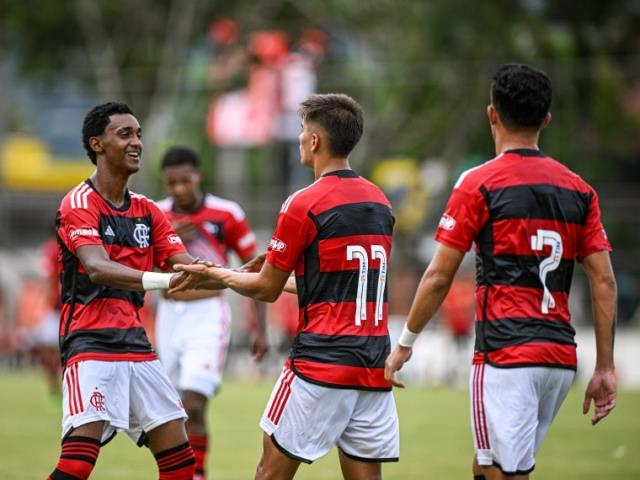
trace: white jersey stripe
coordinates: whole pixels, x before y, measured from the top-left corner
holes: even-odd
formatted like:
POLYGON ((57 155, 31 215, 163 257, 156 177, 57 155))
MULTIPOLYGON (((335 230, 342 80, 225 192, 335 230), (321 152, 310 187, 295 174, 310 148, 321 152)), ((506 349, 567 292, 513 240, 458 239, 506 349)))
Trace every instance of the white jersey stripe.
POLYGON ((88 203, 87 199, 90 194, 91 194, 92 190, 91 188, 87 188, 82 194, 82 208, 88 208, 88 203))
POLYGON ((78 207, 78 195, 82 193, 87 187, 88 189, 88 184, 87 184, 83 182, 75 188, 72 192, 70 196, 71 208, 73 209, 78 207))

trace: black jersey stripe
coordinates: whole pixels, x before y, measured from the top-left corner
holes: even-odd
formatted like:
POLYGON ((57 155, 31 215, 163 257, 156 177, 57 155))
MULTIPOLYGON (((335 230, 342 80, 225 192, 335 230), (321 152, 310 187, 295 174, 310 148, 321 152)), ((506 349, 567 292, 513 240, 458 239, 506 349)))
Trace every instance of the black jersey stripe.
POLYGON ((484 190, 490 215, 493 220, 497 220, 518 218, 523 219, 530 218, 559 221, 565 223, 584 225, 588 212, 591 199, 591 194, 587 192, 582 192, 548 184, 530 184, 513 186, 491 190, 484 190))
MULTIPOLYGON (((117 299, 129 302, 139 308, 143 307, 144 301, 144 291, 131 291, 114 288, 106 285, 93 283, 87 274, 77 273, 76 282, 75 298, 72 298, 72 290, 70 285, 63 284, 62 303, 66 304, 70 304, 74 302, 85 305, 96 299, 105 298, 117 299)), ((71 282, 72 279, 71 274, 64 277, 64 281, 71 282)))
POLYGON ((149 353, 154 351, 149 341, 144 328, 128 328, 124 329, 114 328, 87 329, 75 330, 68 334, 62 341, 63 350, 65 359, 69 359, 78 354, 90 352, 95 353, 116 353, 120 354, 133 353, 149 353))
POLYGON ((571 324, 539 318, 503 318, 495 320, 476 322, 476 337, 475 350, 485 352, 492 351, 515 345, 536 342, 547 342, 571 345, 575 345, 575 331, 571 324))
POLYGON ((323 363, 347 366, 371 368, 384 368, 384 363, 390 352, 390 341, 388 336, 323 335, 302 332, 297 336, 291 351, 291 358, 301 360, 308 360, 323 363))
POLYGON ((152 242, 152 219, 151 215, 147 215, 138 217, 131 217, 120 215, 111 215, 101 214, 99 222, 100 224, 100 233, 104 244, 111 245, 117 245, 125 247, 140 248, 148 248, 152 242))
MULTIPOLYGON (((312 277, 308 275, 305 276, 304 287, 300 290, 299 303, 300 307, 304 307, 311 304, 328 302, 332 303, 349 302, 355 302, 357 298, 357 293, 359 277, 359 270, 345 270, 347 271, 327 272, 319 273, 312 277)), ((367 302, 376 302, 376 298, 380 271, 377 269, 369 269, 367 277, 367 287, 366 294, 367 302)), ((385 282, 384 295, 384 302, 387 302, 387 285, 385 282)), ((296 277, 297 285, 301 285, 303 277, 296 277)))
POLYGON ((380 203, 372 202, 358 202, 338 205, 317 215, 309 214, 310 218, 315 222, 318 232, 317 238, 321 240, 360 235, 380 235, 391 236, 393 229, 394 219, 388 206, 380 203))
MULTIPOLYGON (((501 255, 492 256, 482 253, 476 257, 477 280, 479 286, 506 285, 517 287, 543 288, 539 273, 540 258, 535 256, 501 255)), ((553 292, 564 292, 568 294, 570 290, 574 266, 574 261, 563 259, 555 270, 550 271, 546 277, 545 283, 548 289, 553 292)))

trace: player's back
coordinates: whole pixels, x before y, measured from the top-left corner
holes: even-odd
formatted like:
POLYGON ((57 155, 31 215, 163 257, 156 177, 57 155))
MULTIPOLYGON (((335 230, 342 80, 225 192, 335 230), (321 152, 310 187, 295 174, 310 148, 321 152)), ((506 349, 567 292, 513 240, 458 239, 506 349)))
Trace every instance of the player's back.
POLYGON ((561 164, 538 150, 510 150, 480 166, 465 172, 456 183, 450 204, 439 228, 437 239, 456 248, 456 217, 465 221, 457 230, 469 230, 476 244, 476 270, 477 274, 476 317, 480 322, 476 328, 476 350, 482 354, 475 360, 507 365, 549 365, 575 368, 575 332, 570 323, 568 300, 575 260, 601 249, 610 248, 602 232, 596 192, 583 180, 561 164))
POLYGON ((386 279, 394 220, 388 200, 377 187, 350 170, 342 170, 324 176, 308 188, 292 196, 283 206, 284 214, 290 213, 309 222, 308 228, 302 227, 300 234, 304 236, 303 254, 295 267, 300 311, 299 332, 292 350, 291 359, 293 368, 296 373, 317 383, 363 388, 387 389, 389 385, 383 378, 384 360, 389 352, 387 320, 386 279))

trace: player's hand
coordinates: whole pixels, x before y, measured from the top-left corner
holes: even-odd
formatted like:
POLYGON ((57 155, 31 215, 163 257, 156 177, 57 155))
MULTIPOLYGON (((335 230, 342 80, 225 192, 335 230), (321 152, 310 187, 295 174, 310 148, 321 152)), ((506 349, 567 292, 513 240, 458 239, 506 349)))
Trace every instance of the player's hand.
POLYGON ((261 270, 266 258, 266 254, 264 253, 257 256, 241 266, 237 270, 241 272, 257 273, 261 270))
POLYGON ((583 405, 583 414, 588 414, 592 400, 595 406, 594 414, 591 420, 592 425, 596 424, 610 413, 616 405, 616 389, 617 381, 614 369, 597 370, 593 373, 586 390, 583 405))
POLYGON ((394 387, 405 388, 405 384, 396 378, 395 374, 397 373, 410 358, 412 354, 412 347, 405 347, 398 345, 395 348, 387 358, 385 364, 384 376, 386 380, 390 382, 394 387))
POLYGON ((168 292, 170 294, 191 289, 197 289, 206 281, 210 280, 209 269, 213 270, 217 267, 208 267, 207 265, 200 263, 193 263, 188 265, 180 264, 173 265, 173 269, 179 273, 174 275, 171 280, 168 292))
POLYGON ((250 343, 251 349, 252 359, 257 362, 261 362, 264 357, 268 351, 269 348, 265 333, 253 332, 251 335, 250 343))

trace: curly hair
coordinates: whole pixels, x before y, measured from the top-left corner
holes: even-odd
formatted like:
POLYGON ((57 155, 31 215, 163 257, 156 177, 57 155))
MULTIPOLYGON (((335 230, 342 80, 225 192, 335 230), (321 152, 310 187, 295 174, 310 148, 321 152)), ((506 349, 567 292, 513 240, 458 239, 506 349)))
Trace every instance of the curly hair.
POLYGON ((550 80, 545 72, 523 64, 505 64, 495 73, 491 86, 491 103, 496 109, 502 122, 507 128, 518 129, 538 129, 541 125, 550 109, 552 98, 552 89, 550 80))
POLYGON ((96 154, 92 149, 89 143, 90 138, 99 136, 104 133, 107 126, 110 122, 110 116, 116 114, 134 114, 130 107, 126 103, 112 102, 108 102, 96 106, 85 115, 82 130, 82 137, 83 145, 92 163, 96 166, 96 154))

